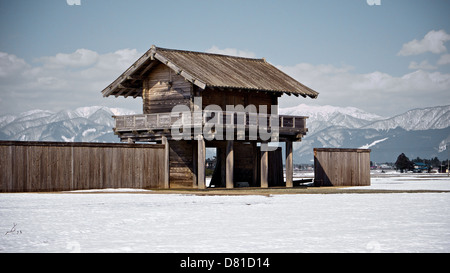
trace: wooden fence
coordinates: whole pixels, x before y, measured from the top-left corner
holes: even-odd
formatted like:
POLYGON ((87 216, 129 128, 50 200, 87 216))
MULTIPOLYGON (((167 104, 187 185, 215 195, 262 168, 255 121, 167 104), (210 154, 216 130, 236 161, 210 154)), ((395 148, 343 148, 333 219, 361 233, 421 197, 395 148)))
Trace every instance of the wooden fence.
POLYGON ((39 192, 64 191, 88 189, 121 188, 159 188, 164 187, 165 153, 164 145, 158 144, 119 144, 85 143, 41 142, 22 142, 0 141, 0 192, 39 192))
POLYGON ((343 149, 321 148, 314 148, 314 169, 315 177, 314 182, 315 186, 370 186, 370 149, 343 149))

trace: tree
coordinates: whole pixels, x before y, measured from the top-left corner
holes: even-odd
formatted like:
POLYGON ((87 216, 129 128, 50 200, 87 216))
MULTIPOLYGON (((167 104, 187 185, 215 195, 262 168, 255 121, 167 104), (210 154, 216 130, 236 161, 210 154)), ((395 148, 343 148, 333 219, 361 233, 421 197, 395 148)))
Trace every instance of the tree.
POLYGON ((402 173, 406 170, 412 170, 414 167, 414 163, 410 161, 408 157, 403 153, 399 155, 396 162, 395 163, 396 168, 400 170, 402 173))
POLYGON ((439 168, 441 164, 441 161, 436 157, 430 160, 432 161, 430 162, 432 167, 434 167, 439 168))

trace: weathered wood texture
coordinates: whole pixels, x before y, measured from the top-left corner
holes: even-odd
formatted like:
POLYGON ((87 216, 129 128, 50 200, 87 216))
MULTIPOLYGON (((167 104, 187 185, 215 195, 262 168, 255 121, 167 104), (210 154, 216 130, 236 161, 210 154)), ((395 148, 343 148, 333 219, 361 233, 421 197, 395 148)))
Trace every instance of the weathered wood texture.
POLYGON ((370 186, 370 149, 342 149, 316 148, 314 151, 314 167, 315 177, 314 182, 315 186, 370 186))
POLYGON ((147 114, 171 112, 173 107, 177 105, 185 105, 191 108, 192 84, 188 82, 182 77, 178 75, 171 69, 163 64, 160 64, 154 68, 148 77, 143 83, 143 113, 147 114))
POLYGON ((194 169, 194 160, 193 141, 169 141, 169 145, 170 151, 169 150, 170 180, 170 188, 193 188, 195 183, 194 182, 194 175, 197 173, 194 169))
POLYGON ((234 141, 230 140, 231 141, 227 141, 226 148, 226 176, 225 174, 226 180, 226 188, 233 188, 234 186, 234 141))
MULTIPOLYGON (((268 153, 267 149, 261 149, 261 161, 260 159, 261 165, 260 164, 261 174, 261 183, 260 181, 261 188, 268 188, 269 184, 269 162, 268 158, 269 152, 268 153)), ((266 144, 261 144, 264 145, 268 145, 266 144)))
MULTIPOLYGON (((123 141, 129 138, 140 141, 150 142, 160 140, 162 134, 171 140, 172 136, 170 133, 172 129, 179 130, 180 122, 189 129, 185 133, 194 139, 196 130, 191 128, 199 127, 204 133, 208 134, 208 138, 222 139, 229 135, 237 140, 256 140, 253 138, 261 137, 261 131, 266 132, 273 131, 275 123, 278 128, 280 138, 287 139, 291 141, 298 141, 307 132, 306 123, 307 117, 299 116, 288 116, 286 115, 278 116, 278 124, 275 116, 260 114, 249 113, 234 111, 225 112, 209 111, 202 112, 170 113, 160 113, 136 115, 118 116, 114 116, 115 120, 115 126, 114 131, 123 141), (210 135, 213 128, 215 135, 210 135), (254 130, 253 134, 249 133, 254 130)), ((181 137, 185 138, 184 134, 181 137)))
POLYGON ((47 142, 11 142, 0 142, 0 192, 26 192, 63 191, 89 189, 120 188, 159 188, 164 187, 164 145, 150 144, 140 145, 132 144, 69 143, 47 142))
POLYGON ((258 93, 246 91, 230 90, 208 89, 201 92, 202 100, 202 109, 209 105, 217 105, 221 107, 222 111, 227 111, 227 105, 233 106, 240 105, 246 107, 249 105, 253 105, 257 107, 256 111, 260 112, 260 106, 266 106, 267 114, 271 114, 271 105, 277 105, 278 96, 275 94, 266 93, 262 92, 258 93))
POLYGON ((293 187, 293 146, 292 141, 286 141, 286 151, 285 155, 286 175, 286 187, 293 187))
POLYGON ((122 75, 101 92, 105 96, 131 96, 135 97, 141 95, 140 77, 147 74, 155 66, 159 63, 164 64, 187 81, 202 89, 209 87, 216 88, 233 88, 245 90, 273 92, 279 94, 286 93, 291 95, 316 98, 319 93, 298 82, 263 59, 254 59, 189 51, 166 49, 153 46, 130 67, 122 73, 122 75))
POLYGON ((282 149, 283 148, 279 147, 274 150, 268 151, 267 152, 261 151, 261 147, 257 147, 258 153, 257 151, 258 159, 257 157, 258 176, 257 181, 259 182, 256 186, 266 187, 270 187, 285 186, 283 175, 282 153, 282 149), (267 155, 267 164, 268 168, 264 171, 262 168, 264 164, 264 160, 263 156, 265 152, 267 155), (267 182, 264 181, 261 176, 265 172, 267 176, 267 182))
POLYGON ((197 185, 199 189, 205 189, 206 187, 206 176, 205 172, 206 164, 206 154, 205 141, 202 135, 198 135, 197 146, 197 165, 196 163, 197 169, 197 185))
POLYGON ((161 142, 164 146, 164 169, 163 167, 164 175, 164 184, 163 188, 169 188, 170 182, 170 163, 169 159, 170 151, 169 143, 166 137, 164 136, 162 136, 162 140, 161 142))

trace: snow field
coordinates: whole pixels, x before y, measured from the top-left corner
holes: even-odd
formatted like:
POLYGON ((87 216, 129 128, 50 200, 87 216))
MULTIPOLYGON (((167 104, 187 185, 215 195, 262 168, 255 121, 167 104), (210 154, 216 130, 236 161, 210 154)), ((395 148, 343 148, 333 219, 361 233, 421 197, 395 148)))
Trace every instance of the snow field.
MULTIPOLYGON (((136 193, 67 193, 45 194, 0 194, 0 252, 227 252, 231 253, 252 252, 450 252, 450 193, 343 194, 311 194, 260 196, 211 196, 147 194, 136 193), (12 229, 16 222, 14 232, 6 233, 12 229)), ((392 182, 393 178, 381 178, 374 185, 392 182)), ((437 184, 449 184, 450 180, 438 179, 437 184)), ((424 180, 408 182, 410 184, 431 182, 424 180)))

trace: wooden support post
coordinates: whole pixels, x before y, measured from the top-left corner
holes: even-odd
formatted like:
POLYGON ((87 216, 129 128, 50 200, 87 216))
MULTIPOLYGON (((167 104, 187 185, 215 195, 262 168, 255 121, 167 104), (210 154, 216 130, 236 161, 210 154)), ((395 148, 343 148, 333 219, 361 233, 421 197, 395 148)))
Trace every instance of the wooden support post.
POLYGON ((198 169, 197 175, 198 181, 198 189, 206 189, 205 170, 206 164, 205 160, 206 154, 205 142, 203 136, 204 135, 198 135, 197 146, 198 156, 197 154, 198 161, 197 165, 198 169))
POLYGON ((234 163, 233 140, 229 140, 227 141, 226 154, 226 188, 233 188, 234 186, 234 180, 233 182, 234 176, 234 163))
POLYGON ((196 141, 192 141, 192 145, 193 163, 193 188, 196 189, 198 188, 198 184, 197 180, 198 176, 198 166, 197 168, 198 160, 198 152, 197 150, 198 144, 196 141))
POLYGON ((285 160, 286 170, 286 187, 290 187, 289 188, 293 187, 293 145, 291 140, 287 140, 286 143, 286 156, 285 160))
POLYGON ((226 187, 226 147, 222 147, 224 148, 220 148, 219 152, 220 156, 221 166, 221 175, 220 179, 221 179, 220 183, 220 187, 226 187))
POLYGON ((261 188, 268 188, 269 183, 268 182, 268 177, 269 179, 268 172, 268 153, 269 153, 267 148, 268 144, 266 143, 261 143, 261 188))
POLYGON ((252 142, 253 162, 253 170, 252 181, 252 185, 250 185, 254 187, 257 186, 258 182, 258 150, 256 142, 252 142))
POLYGON ((162 144, 165 145, 164 150, 165 150, 164 165, 164 179, 163 188, 165 189, 169 189, 170 185, 169 183, 170 173, 170 166, 169 155, 170 151, 169 142, 165 136, 162 136, 162 144))

